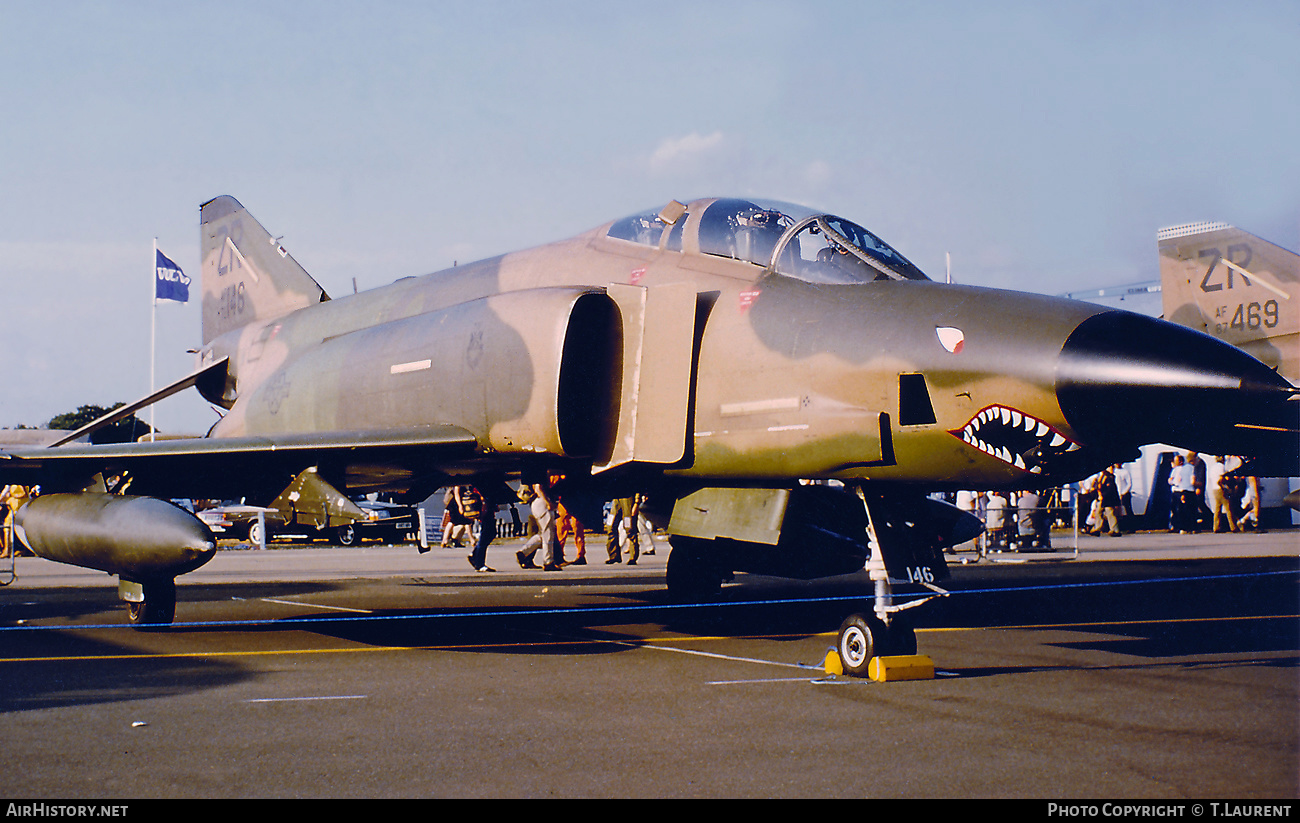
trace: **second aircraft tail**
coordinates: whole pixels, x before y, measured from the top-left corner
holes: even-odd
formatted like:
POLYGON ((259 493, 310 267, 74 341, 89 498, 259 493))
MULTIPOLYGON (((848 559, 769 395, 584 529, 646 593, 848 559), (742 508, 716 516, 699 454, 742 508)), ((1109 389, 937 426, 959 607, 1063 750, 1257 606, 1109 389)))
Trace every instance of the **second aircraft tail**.
POLYGON ((1294 385, 1300 383, 1300 255, 1224 223, 1199 223, 1159 230, 1158 236, 1164 319, 1205 332, 1244 350, 1275 369, 1294 385))

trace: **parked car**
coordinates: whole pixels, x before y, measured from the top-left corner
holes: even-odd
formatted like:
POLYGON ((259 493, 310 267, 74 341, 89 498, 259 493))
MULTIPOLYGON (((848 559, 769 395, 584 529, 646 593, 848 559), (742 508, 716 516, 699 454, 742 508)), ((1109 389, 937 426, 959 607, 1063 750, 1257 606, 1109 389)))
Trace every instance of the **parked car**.
POLYGON ((290 515, 278 509, 248 505, 238 501, 227 501, 219 505, 200 510, 197 515, 219 538, 244 539, 255 545, 264 542, 258 531, 259 512, 267 532, 265 542, 280 537, 300 536, 310 539, 334 540, 345 546, 352 546, 363 540, 379 540, 387 542, 408 542, 418 540, 419 519, 416 507, 358 499, 355 504, 367 513, 368 518, 343 525, 319 529, 301 524, 290 524, 290 515))
POLYGON ((341 545, 350 546, 368 538, 392 543, 417 541, 419 537, 419 515, 415 507, 389 503, 360 500, 354 502, 369 514, 369 519, 356 521, 336 528, 334 536, 341 545))
POLYGON ((259 512, 267 529, 266 540, 269 540, 279 527, 283 527, 286 521, 283 513, 276 509, 248 505, 238 501, 227 501, 218 505, 202 509, 196 514, 218 538, 245 539, 252 543, 259 544, 264 542, 258 530, 259 512))

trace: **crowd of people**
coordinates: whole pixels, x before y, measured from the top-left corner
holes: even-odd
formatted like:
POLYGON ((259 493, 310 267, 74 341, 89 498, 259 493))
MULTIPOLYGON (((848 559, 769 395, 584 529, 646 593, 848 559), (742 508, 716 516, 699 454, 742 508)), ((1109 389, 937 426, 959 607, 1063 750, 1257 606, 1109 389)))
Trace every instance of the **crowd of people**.
MULTIPOLYGON (((1145 523, 1146 528, 1186 534, 1208 531, 1219 533, 1261 529, 1259 479, 1234 473, 1242 466, 1241 458, 1233 456, 1203 456, 1194 452, 1173 454, 1167 483, 1170 491, 1167 522, 1161 521, 1165 510, 1149 500, 1145 523)), ((1050 533, 1053 521, 1073 512, 1068 501, 1053 498, 1052 490, 1012 492, 959 492, 956 497, 957 506, 978 516, 985 525, 990 550, 1051 551, 1050 533)), ((1116 463, 1079 482, 1075 489, 1080 530, 1093 535, 1119 537, 1137 522, 1132 503, 1133 479, 1128 467, 1116 463)))
POLYGON ((1054 551, 1051 544, 1052 510, 1049 491, 1034 491, 1008 492, 1001 491, 989 492, 962 491, 956 494, 956 506, 980 518, 985 525, 989 549, 994 551, 1011 550, 1046 552, 1054 551))
MULTIPOLYGON (((527 538, 515 558, 521 569, 554 572, 571 565, 586 565, 586 528, 564 504, 560 475, 546 475, 523 480, 516 493, 503 483, 491 491, 472 485, 451 486, 444 495, 444 512, 441 527, 441 547, 448 548, 463 540, 474 545, 466 559, 477 572, 496 572, 486 563, 487 547, 497 535, 497 509, 507 505, 515 527, 515 534, 527 538), (515 508, 515 502, 528 506, 527 523, 523 523, 515 508), (571 536, 576 554, 571 560, 565 558, 565 546, 571 536), (477 536, 471 527, 478 524, 477 536)), ((642 553, 654 555, 653 545, 641 550, 638 522, 643 495, 636 494, 629 497, 613 500, 610 505, 611 520, 607 530, 607 565, 624 563, 635 566, 642 553)))
MULTIPOLYGON (((1070 488, 1077 498, 1073 503, 1058 489, 956 493, 956 505, 980 518, 986 528, 986 547, 992 551, 1052 552, 1052 527, 1071 525, 1076 509, 1080 531, 1118 538, 1138 522, 1133 509, 1133 478, 1127 466, 1114 463, 1070 488)), ((567 565, 586 565, 585 527, 564 505, 560 475, 549 475, 525 481, 515 493, 503 484, 496 494, 486 495, 482 489, 467 485, 452 487, 446 492, 441 544, 446 547, 462 538, 475 545, 467 561, 479 572, 495 571, 486 564, 487 546, 496 535, 496 510, 507 503, 515 525, 515 534, 527 537, 515 560, 521 568, 556 572, 567 565), (526 527, 512 505, 517 502, 526 505, 529 513, 526 527), (565 544, 572 536, 576 553, 572 560, 565 559, 565 544), (477 538, 471 535, 470 524, 480 523, 477 538)), ((1168 523, 1152 524, 1164 513, 1149 500, 1145 526, 1186 534, 1210 530, 1217 532, 1260 529, 1258 478, 1235 475, 1242 459, 1230 456, 1205 457, 1189 452, 1173 456, 1168 481, 1170 494, 1168 523)), ((635 565, 642 552, 638 522, 643 496, 635 495, 611 501, 606 533, 607 564, 635 565)))
POLYGON ((1171 497, 1169 531, 1187 534, 1203 531, 1224 532, 1261 531, 1259 479, 1255 477, 1243 476, 1234 473, 1242 464, 1241 458, 1234 456, 1202 456, 1194 452, 1174 455, 1169 478, 1171 497))

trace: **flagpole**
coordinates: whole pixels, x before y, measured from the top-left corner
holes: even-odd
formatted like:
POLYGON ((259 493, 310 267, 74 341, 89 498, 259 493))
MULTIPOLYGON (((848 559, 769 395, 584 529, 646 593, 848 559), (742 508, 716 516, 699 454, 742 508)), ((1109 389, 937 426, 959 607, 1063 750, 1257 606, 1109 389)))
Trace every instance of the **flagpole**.
MULTIPOLYGON (((150 397, 156 392, 156 344, 157 308, 159 300, 179 302, 183 303, 188 302, 189 286, 191 281, 174 261, 161 253, 155 236, 153 243, 154 257, 153 291, 151 297, 150 369, 150 397), (159 298, 159 290, 167 292, 159 298), (165 279, 166 288, 161 288, 165 279)), ((153 404, 150 404, 149 437, 150 443, 156 439, 155 413, 153 404)))
MULTIPOLYGON (((155 369, 156 357, 156 319, 157 297, 157 267, 158 249, 156 236, 153 240, 153 252, 151 263, 153 273, 150 279, 151 297, 150 296, 151 309, 150 362, 149 366, 150 382, 150 396, 154 393, 156 385, 155 369)), ((155 420, 154 404, 150 404, 150 431, 149 436, 150 442, 154 442, 155 420)))

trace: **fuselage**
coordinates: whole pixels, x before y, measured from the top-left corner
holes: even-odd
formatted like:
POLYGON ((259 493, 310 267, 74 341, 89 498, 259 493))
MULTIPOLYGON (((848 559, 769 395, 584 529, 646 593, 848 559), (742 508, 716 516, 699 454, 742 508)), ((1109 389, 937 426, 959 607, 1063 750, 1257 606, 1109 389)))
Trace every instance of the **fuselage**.
MULTIPOLYGON (((557 380, 576 300, 618 284, 649 290, 686 282, 697 296, 686 445, 680 460, 661 468, 670 475, 724 482, 825 478, 885 480, 945 488, 1043 486, 1076 478, 1127 454, 1138 443, 1120 432, 1082 434, 1057 397, 1062 354, 1081 323, 1109 311, 1087 303, 1030 294, 936 283, 913 276, 842 280, 802 274, 797 256, 774 239, 754 253, 707 238, 709 212, 719 201, 697 201, 672 226, 634 240, 620 220, 563 241, 413 278, 239 327, 209 342, 200 356, 206 361, 231 356, 225 403, 230 411, 210 432, 213 437, 454 424, 474 433, 482 450, 502 456, 550 454, 600 464, 607 455, 569 453, 557 425, 557 380)), ((617 416, 617 386, 594 393, 583 403, 612 406, 601 413, 617 416)), ((784 243, 809 235, 797 225, 783 228, 784 243)))

